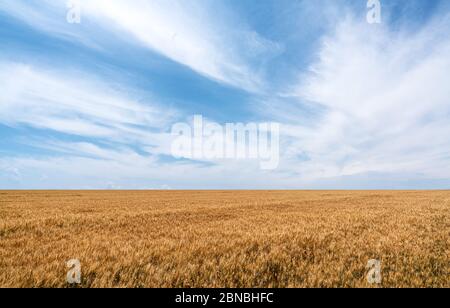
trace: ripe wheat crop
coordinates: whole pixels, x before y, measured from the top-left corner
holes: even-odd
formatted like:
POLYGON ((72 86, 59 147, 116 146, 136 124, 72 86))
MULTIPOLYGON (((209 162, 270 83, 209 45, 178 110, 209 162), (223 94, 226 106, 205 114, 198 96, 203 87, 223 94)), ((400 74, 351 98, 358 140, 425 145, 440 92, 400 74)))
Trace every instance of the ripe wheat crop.
POLYGON ((341 192, 333 191, 168 191, 164 192, 124 191, 88 191, 49 192, 2 191, 0 195, 0 287, 70 287, 66 280, 68 259, 77 259, 81 261, 82 281, 79 287, 450 287, 450 192, 441 191, 429 192, 403 191, 392 192, 378 191, 341 192), (367 279, 367 262, 372 259, 381 261, 381 284, 371 285, 367 279))

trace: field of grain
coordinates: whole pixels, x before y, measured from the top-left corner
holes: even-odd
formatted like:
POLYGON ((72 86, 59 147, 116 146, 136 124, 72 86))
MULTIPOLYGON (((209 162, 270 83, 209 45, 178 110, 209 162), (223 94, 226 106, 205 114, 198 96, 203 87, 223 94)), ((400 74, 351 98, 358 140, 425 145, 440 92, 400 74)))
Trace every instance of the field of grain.
POLYGON ((316 191, 212 191, 208 192, 184 191, 149 192, 117 191, 88 192, 84 191, 55 192, 45 191, 36 192, 4 191, 0 193, 0 287, 68 287, 66 280, 66 262, 71 259, 79 259, 82 267, 82 287, 450 287, 450 192, 406 192, 362 191, 358 192, 316 191), (380 260, 382 265, 382 284, 368 284, 366 266, 370 259, 380 260))

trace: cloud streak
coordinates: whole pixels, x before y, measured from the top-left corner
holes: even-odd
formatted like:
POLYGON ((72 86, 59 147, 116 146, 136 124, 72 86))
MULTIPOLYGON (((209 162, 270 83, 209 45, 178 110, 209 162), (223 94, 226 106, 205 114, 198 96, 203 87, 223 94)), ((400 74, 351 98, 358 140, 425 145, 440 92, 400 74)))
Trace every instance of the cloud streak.
POLYGON ((170 151, 170 135, 165 132, 178 115, 178 111, 160 105, 150 98, 148 94, 137 92, 130 88, 121 88, 114 84, 99 80, 88 74, 54 70, 14 63, 0 63, 0 82, 3 86, 0 96, 0 123, 13 127, 28 127, 34 129, 35 136, 22 137, 21 142, 37 148, 49 150, 55 155, 89 156, 90 158, 115 160, 119 156, 115 153, 101 148, 106 146, 122 148, 121 152, 125 153, 131 160, 136 152, 135 148, 147 153, 147 160, 170 151), (90 141, 86 143, 73 143, 69 146, 54 146, 69 137, 83 138, 90 141), (40 132, 50 132, 52 137, 38 137, 40 132), (64 138, 56 134, 63 134, 64 138), (107 154, 112 154, 108 159, 107 154))
POLYGON ((71 40, 74 39, 89 46, 98 48, 98 37, 116 37, 126 42, 132 40, 144 47, 187 67, 199 74, 220 83, 254 92, 264 91, 264 75, 259 64, 282 51, 282 47, 278 44, 262 37, 237 17, 233 17, 232 23, 227 22, 223 16, 229 17, 233 16, 227 7, 220 2, 184 0, 136 0, 131 2, 123 0, 80 0, 82 16, 82 24, 76 26, 68 24, 65 19, 67 12, 66 1, 61 0, 27 1, 20 0, 0 4, 0 10, 44 32, 71 40), (98 26, 102 31, 92 31, 84 27, 84 23, 98 26))
POLYGON ((450 144, 448 137, 450 126, 448 119, 450 112, 448 79, 450 81, 450 38, 447 34, 450 24, 448 15, 435 20, 417 33, 393 32, 387 27, 375 27, 357 22, 351 17, 339 23, 335 31, 324 38, 316 60, 302 76, 300 85, 296 90, 299 101, 316 103, 326 110, 312 128, 292 126, 287 133, 294 137, 290 153, 304 152, 309 157, 309 161, 298 165, 297 172, 315 177, 335 177, 375 172, 412 174, 429 177, 450 178, 450 144))

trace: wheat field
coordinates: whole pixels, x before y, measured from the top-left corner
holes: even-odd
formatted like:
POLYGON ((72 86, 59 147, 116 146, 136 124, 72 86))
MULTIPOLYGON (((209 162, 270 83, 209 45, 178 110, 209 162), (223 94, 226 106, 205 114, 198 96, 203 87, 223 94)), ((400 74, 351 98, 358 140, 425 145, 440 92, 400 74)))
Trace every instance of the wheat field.
POLYGON ((78 287, 328 287, 450 287, 450 192, 383 191, 146 191, 1 191, 0 199, 0 287, 71 287, 66 280, 68 269, 66 262, 71 259, 81 260, 82 282, 78 287), (369 284, 367 262, 372 259, 381 261, 382 284, 369 284))

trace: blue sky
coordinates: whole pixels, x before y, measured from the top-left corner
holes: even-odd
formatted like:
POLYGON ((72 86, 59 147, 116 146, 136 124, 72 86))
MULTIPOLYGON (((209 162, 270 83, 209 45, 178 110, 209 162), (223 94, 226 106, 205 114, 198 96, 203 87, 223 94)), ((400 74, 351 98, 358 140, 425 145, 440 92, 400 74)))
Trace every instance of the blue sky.
POLYGON ((450 2, 445 0, 382 0, 382 24, 370 24, 366 22, 367 0, 244 0, 240 1, 224 0, 81 0, 81 24, 67 23, 67 1, 47 0, 2 0, 0 6, 0 189, 159 189, 163 188, 184 189, 434 189, 450 188, 450 2), (217 123, 277 122, 281 124, 281 154, 279 167, 274 170, 261 170, 257 162, 225 160, 209 162, 190 160, 178 160, 170 156, 171 128, 175 122, 190 121, 197 114, 217 123))

